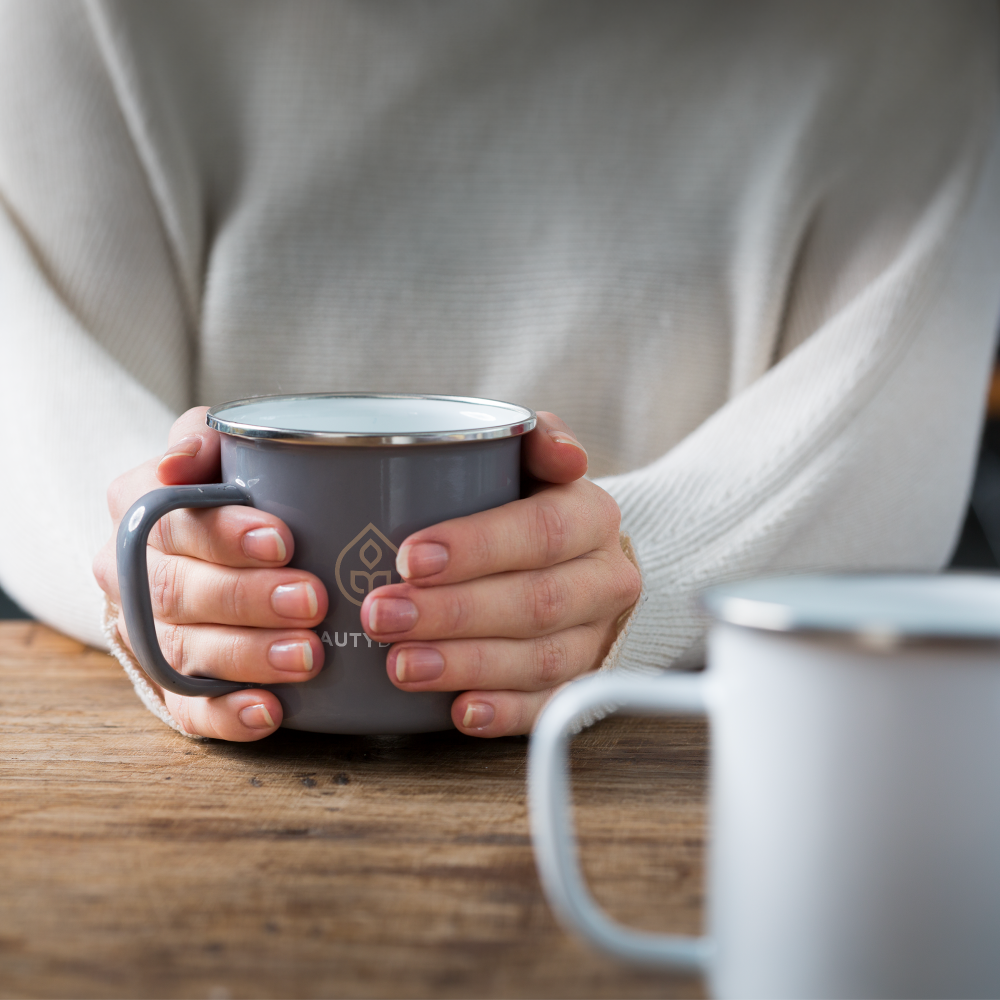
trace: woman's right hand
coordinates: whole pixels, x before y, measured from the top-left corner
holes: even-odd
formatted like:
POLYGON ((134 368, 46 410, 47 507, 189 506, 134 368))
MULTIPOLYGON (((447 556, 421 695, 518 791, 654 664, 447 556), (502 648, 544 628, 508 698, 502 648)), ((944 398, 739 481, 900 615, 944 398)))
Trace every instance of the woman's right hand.
MULTIPOLYGON (((149 534, 149 583, 158 641, 167 661, 179 673, 261 684, 300 682, 313 678, 323 666, 324 647, 311 628, 324 619, 329 604, 324 586, 314 574, 286 567, 295 547, 290 530, 279 518, 248 506, 227 506, 200 510, 178 510, 164 516, 149 534)), ((196 407, 181 415, 172 427, 166 453, 121 476, 110 487, 107 496, 115 530, 94 561, 94 576, 111 601, 120 606, 116 559, 117 530, 121 517, 140 496, 162 486, 220 482, 220 435, 205 424, 206 407, 196 407)), ((186 697, 161 691, 170 714, 190 733, 234 741, 253 741, 269 735, 282 723, 282 707, 271 691, 249 688, 214 698, 186 697)), ((119 615, 118 628, 124 644, 131 648, 124 618, 119 615)))

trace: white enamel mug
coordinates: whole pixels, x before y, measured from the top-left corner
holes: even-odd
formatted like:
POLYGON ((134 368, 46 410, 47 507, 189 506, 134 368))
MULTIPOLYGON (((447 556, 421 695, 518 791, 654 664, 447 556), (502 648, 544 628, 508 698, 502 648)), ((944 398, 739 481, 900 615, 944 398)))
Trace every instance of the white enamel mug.
POLYGON ((642 679, 604 675, 572 683, 551 701, 537 723, 530 750, 529 793, 537 865, 547 897, 563 925, 622 958, 682 970, 701 969, 720 998, 1000 997, 1000 577, 957 575, 800 576, 753 581, 716 588, 704 600, 717 621, 710 635, 707 672, 642 679), (634 714, 707 714, 712 724, 711 819, 707 937, 652 935, 622 927, 599 910, 583 883, 572 828, 567 771, 567 741, 588 711, 609 706, 634 714))

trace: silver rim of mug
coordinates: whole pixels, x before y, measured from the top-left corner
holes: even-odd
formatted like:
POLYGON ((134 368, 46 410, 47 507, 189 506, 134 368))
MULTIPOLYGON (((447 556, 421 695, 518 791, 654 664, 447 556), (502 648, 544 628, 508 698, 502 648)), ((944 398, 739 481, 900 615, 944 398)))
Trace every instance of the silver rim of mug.
MULTIPOLYGON (((718 585, 700 593, 698 604, 719 623, 746 630, 781 634, 835 646, 860 647, 869 651, 892 652, 899 649, 917 647, 963 647, 976 646, 1000 649, 1000 620, 982 629, 929 624, 925 626, 862 619, 853 625, 825 625, 800 619, 787 601, 739 594, 739 582, 718 585)), ((1000 581, 994 574, 970 572, 939 573, 911 572, 834 572, 820 573, 795 573, 756 578, 742 583, 788 584, 819 579, 841 582, 863 579, 874 581, 911 580, 969 580, 995 587, 1000 581)))
POLYGON ((457 443, 491 440, 519 436, 532 430, 537 422, 535 411, 517 404, 485 398, 428 394, 343 392, 339 393, 306 393, 250 397, 219 404, 209 409, 206 419, 208 426, 228 435, 285 443, 340 446, 373 447, 457 443), (511 411, 511 421, 494 425, 453 431, 370 435, 358 432, 303 431, 262 426, 231 420, 220 419, 217 413, 233 407, 260 402, 324 398, 434 400, 503 408, 511 411))

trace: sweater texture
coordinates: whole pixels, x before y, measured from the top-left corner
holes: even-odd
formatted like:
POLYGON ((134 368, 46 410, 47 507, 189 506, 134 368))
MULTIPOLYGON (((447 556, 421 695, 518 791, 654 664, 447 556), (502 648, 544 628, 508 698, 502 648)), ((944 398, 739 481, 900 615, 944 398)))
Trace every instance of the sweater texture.
POLYGON ((113 478, 163 450, 170 422, 186 407, 264 393, 366 390, 466 394, 509 400, 562 415, 589 451, 592 476, 617 499, 641 566, 646 597, 620 650, 619 669, 646 673, 695 656, 706 625, 695 595, 711 583, 787 569, 940 569, 953 546, 967 495, 1000 306, 1000 158, 996 149, 998 21, 993 3, 976 0, 593 2, 586 0, 442 0, 426 3, 223 0, 4 0, 0 5, 0 389, 6 488, 0 492, 0 584, 33 615, 86 642, 105 646, 91 560, 111 531, 104 490, 113 478))

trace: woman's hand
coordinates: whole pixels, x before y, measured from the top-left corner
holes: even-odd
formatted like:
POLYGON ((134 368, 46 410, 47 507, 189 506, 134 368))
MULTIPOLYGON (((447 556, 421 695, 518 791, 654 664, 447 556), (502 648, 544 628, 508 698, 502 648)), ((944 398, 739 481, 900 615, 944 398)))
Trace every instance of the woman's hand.
MULTIPOLYGON (((180 673, 262 684, 298 682, 313 678, 323 666, 324 648, 312 628, 325 618, 328 604, 326 590, 318 578, 308 572, 283 567, 293 555, 294 541, 288 527, 278 518, 250 507, 231 506, 201 510, 177 510, 163 517, 150 534, 148 555, 151 596, 158 640, 167 662, 180 673)), ((120 477, 110 486, 107 498, 116 529, 93 563, 95 576, 110 600, 120 605, 115 552, 118 523, 135 499, 160 486, 216 482, 220 480, 219 434, 205 425, 205 406, 187 411, 173 424, 166 453, 120 477)), ((167 709, 189 733, 235 741, 254 741, 272 733, 282 722, 282 708, 276 696, 267 690, 246 689, 215 698, 185 697, 164 691, 167 709)), ((117 624, 125 645, 130 645, 123 616, 117 624)))
MULTIPOLYGON (((586 454, 559 418, 540 412, 539 425, 524 441, 524 469, 535 482, 532 496, 477 515, 445 522, 409 536, 401 546, 397 567, 407 583, 376 589, 362 605, 362 623, 371 638, 394 642, 386 662, 391 680, 403 690, 464 690, 453 706, 453 720, 462 731, 484 737, 527 732, 554 687, 598 665, 614 640, 619 617, 633 605, 639 593, 639 574, 619 548, 619 509, 607 493, 580 478, 586 470, 586 454)), ((324 648, 312 628, 326 617, 328 602, 324 585, 311 573, 283 567, 293 555, 294 539, 282 520, 254 508, 230 506, 203 510, 178 510, 163 517, 148 538, 151 594, 159 644, 168 662, 181 673, 263 684, 305 681, 316 675, 323 662, 324 648)), ((205 407, 182 414, 172 429, 166 454, 115 480, 107 495, 116 530, 94 562, 94 575, 111 600, 120 604, 115 555, 118 521, 138 497, 156 487, 219 481, 219 435, 205 425, 205 407)), ((247 689, 216 698, 190 698, 163 691, 167 708, 189 733, 231 740, 259 740, 281 724, 282 710, 276 695, 261 689, 247 689)), ((124 644, 130 644, 122 617, 117 622, 124 644)))
POLYGON ((362 625, 371 638, 393 643, 386 660, 389 677, 398 688, 408 691, 462 691, 451 708, 454 725, 467 734, 488 737, 527 733, 555 687, 599 666, 617 636, 618 621, 637 601, 642 583, 637 570, 624 554, 619 543, 620 512, 613 498, 597 486, 582 479, 587 467, 587 455, 563 422, 550 413, 540 412, 538 427, 524 439, 522 468, 536 481, 531 496, 502 507, 444 522, 410 535, 400 546, 396 567, 406 583, 376 588, 362 604, 362 625))

